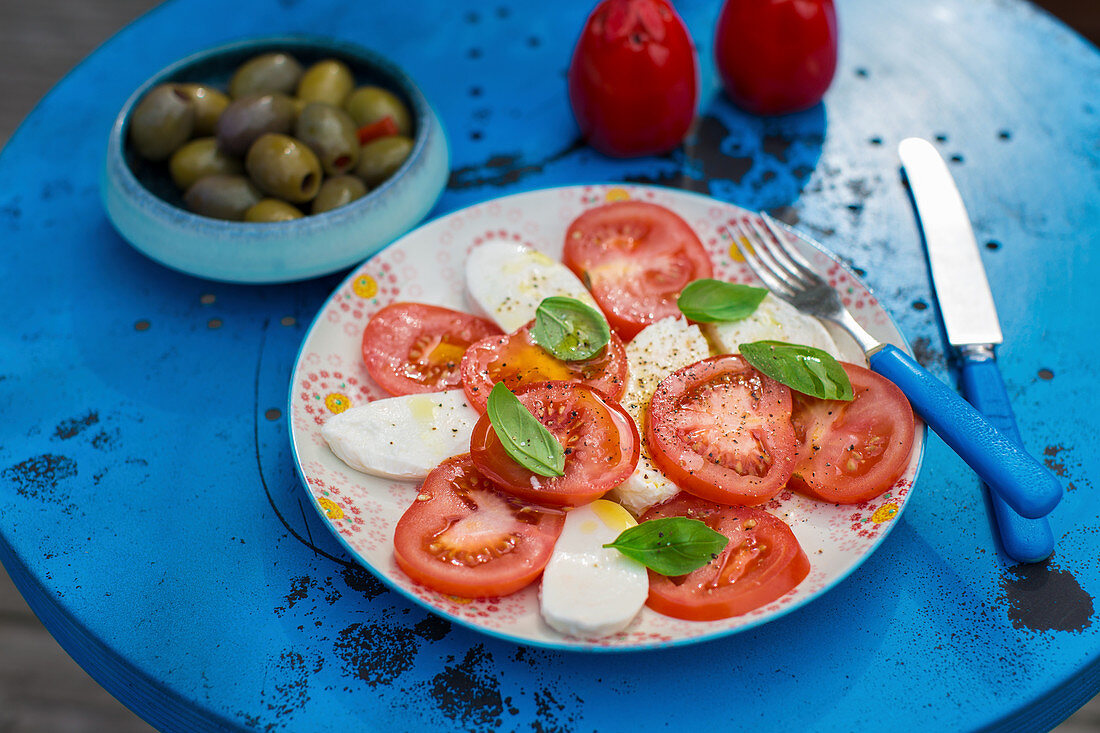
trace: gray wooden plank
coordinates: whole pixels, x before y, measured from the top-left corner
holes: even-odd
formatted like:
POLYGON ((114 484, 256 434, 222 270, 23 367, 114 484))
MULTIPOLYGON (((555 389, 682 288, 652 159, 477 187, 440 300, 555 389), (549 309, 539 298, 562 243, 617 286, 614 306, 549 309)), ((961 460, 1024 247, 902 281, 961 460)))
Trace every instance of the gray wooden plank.
POLYGON ((0 566, 0 624, 11 623, 24 623, 33 622, 36 618, 27 606, 4 570, 0 566))
POLYGON ((82 59, 130 21, 158 4, 158 0, 40 0, 31 3, 20 0, 0 0, 0 95, 0 145, 4 144, 21 121, 37 102, 58 80, 82 59))
POLYGON ((1097 733, 1100 729, 1100 696, 1097 696, 1087 703, 1069 718, 1054 729, 1052 733, 1097 733))
POLYGON ((153 730, 92 680, 57 644, 45 629, 32 617, 21 623, 0 619, 0 733, 98 733, 102 731, 115 731, 119 733, 149 733, 153 730))

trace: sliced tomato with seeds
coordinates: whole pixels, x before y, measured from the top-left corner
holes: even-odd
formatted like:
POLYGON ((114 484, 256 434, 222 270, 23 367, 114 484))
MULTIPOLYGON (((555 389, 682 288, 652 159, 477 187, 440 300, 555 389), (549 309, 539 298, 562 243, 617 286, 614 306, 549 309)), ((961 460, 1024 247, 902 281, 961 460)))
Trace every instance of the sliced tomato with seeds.
POLYGON ((503 382, 513 393, 526 384, 548 381, 570 381, 581 382, 597 389, 613 400, 618 400, 625 391, 628 369, 628 364, 623 343, 615 334, 611 334, 610 342, 593 358, 577 361, 566 361, 559 359, 537 344, 531 336, 532 321, 513 333, 484 339, 468 348, 461 364, 461 380, 470 404, 480 412, 484 412, 489 393, 497 382, 503 382))
POLYGON ((542 504, 575 506, 595 500, 624 481, 633 473, 639 459, 640 439, 633 421, 622 407, 593 388, 574 382, 548 382, 522 387, 515 392, 517 398, 561 444, 565 452, 564 475, 559 477, 541 476, 523 467, 507 454, 487 415, 483 415, 475 425, 471 438, 471 457, 480 472, 510 494, 542 504))
POLYGON ((677 618, 700 621, 721 619, 743 614, 777 600, 799 584, 809 573, 810 563, 793 532, 782 520, 760 509, 719 505, 682 492, 670 500, 648 510, 639 521, 678 516, 697 519, 729 539, 727 546, 706 565, 686 575, 667 577, 650 571, 650 588, 647 605, 657 612, 677 618))
POLYGON ((682 489, 702 498, 726 504, 753 505, 766 501, 781 491, 791 475, 796 444, 795 433, 790 421, 792 404, 791 390, 756 370, 739 355, 722 355, 697 362, 672 373, 659 384, 651 400, 646 438, 651 454, 663 472, 682 489))
POLYGON ((582 279, 608 318, 609 324, 622 339, 628 341, 645 326, 667 317, 680 315, 676 300, 683 288, 694 280, 712 276, 712 266, 710 257, 692 228, 678 215, 658 204, 636 201, 624 201, 607 204, 587 211, 571 223, 566 235, 563 252, 563 263, 582 279))
POLYGON ((461 384, 460 366, 463 355, 471 344, 489 336, 499 334, 500 330, 490 321, 444 307, 415 303, 394 303, 379 310, 369 321, 363 332, 361 351, 368 372, 373 380, 393 395, 436 392, 459 388, 461 384))
POLYGON ((410 578, 441 593, 470 598, 503 596, 522 589, 538 577, 548 561, 564 524, 564 513, 529 503, 503 493, 476 470, 468 453, 445 460, 427 476, 412 504, 396 524, 394 540, 394 554, 397 564, 410 578))
POLYGON ((827 502, 843 504, 859 503, 877 497, 892 487, 905 471, 913 448, 915 421, 911 406, 899 388, 886 378, 861 366, 841 363, 852 384, 855 399, 849 402, 820 399, 794 392, 792 421, 799 444, 790 487, 798 492, 827 502))

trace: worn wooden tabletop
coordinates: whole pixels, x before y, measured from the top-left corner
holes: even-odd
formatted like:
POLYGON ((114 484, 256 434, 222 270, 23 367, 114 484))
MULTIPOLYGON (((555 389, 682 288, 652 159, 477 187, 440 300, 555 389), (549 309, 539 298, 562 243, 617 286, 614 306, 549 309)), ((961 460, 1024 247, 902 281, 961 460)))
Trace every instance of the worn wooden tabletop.
MULTIPOLYGON (((38 731, 148 730, 147 726, 121 706, 93 682, 54 643, 19 598, 6 578, 0 578, 0 733, 27 733, 38 731)), ((29 4, 5 1, 0 4, 0 17, 5 18, 0 31, 0 57, 4 60, 0 86, 6 102, 0 109, 0 141, 4 141, 37 98, 78 59, 125 22, 153 4, 136 0, 93 0, 78 2, 51 0, 29 4)), ((1059 730, 1100 730, 1100 705, 1094 702, 1061 726, 1059 730)), ((869 69, 849 63, 840 73, 866 75, 869 69)), ((1066 41, 1059 36, 1054 48, 1065 50, 1066 41)), ((1066 469, 1055 451, 1054 462, 1066 469)), ((1038 219, 1030 224, 1042 227, 1038 219)))

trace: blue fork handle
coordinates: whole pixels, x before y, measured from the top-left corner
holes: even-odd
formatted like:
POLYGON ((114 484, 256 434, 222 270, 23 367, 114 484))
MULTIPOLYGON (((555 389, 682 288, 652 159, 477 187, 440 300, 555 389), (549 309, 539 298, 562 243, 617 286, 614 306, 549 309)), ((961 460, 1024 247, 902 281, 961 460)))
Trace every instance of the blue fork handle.
MULTIPOLYGON (((980 359, 968 358, 964 353, 960 378, 963 391, 967 398, 989 421, 998 430, 1017 444, 1023 445, 999 368, 993 358, 980 359)), ((1020 562, 1031 563, 1039 562, 1050 556, 1054 548, 1054 540, 1049 521, 1045 518, 1031 519, 1023 517, 1017 513, 996 493, 990 491, 989 496, 997 529, 1003 549, 1008 556, 1020 562)))
POLYGON ((1019 514, 1031 519, 1045 516, 1056 506, 1062 495, 1062 486, 1053 474, 1042 464, 998 430, 980 413, 957 393, 918 364, 914 359, 888 343, 869 357, 870 368, 895 383, 908 398, 915 411, 982 479, 986 485, 1019 514))

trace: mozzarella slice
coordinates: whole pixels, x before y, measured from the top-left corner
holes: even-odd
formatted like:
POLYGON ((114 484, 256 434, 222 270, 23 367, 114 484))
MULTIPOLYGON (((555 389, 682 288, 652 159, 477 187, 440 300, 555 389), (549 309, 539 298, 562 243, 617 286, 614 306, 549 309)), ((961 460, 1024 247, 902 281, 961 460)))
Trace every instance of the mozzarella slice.
POLYGON ((703 324, 704 333, 721 353, 739 353, 739 344, 763 340, 772 340, 816 347, 843 361, 843 357, 829 333, 820 321, 799 311, 793 306, 769 293, 751 315, 739 321, 703 324))
POLYGON ((472 307, 480 314, 492 320, 508 334, 534 319, 537 307, 545 297, 564 296, 577 299, 599 310, 593 298, 578 278, 567 267, 544 254, 520 244, 500 241, 492 241, 480 245, 471 251, 466 264, 466 284, 472 307))
POLYGON ((661 472, 653 462, 644 438, 649 402, 661 380, 674 371, 706 358, 710 355, 708 344, 697 325, 688 325, 685 319, 667 318, 644 328, 626 347, 629 369, 629 380, 622 404, 634 420, 643 438, 637 468, 625 482, 608 493, 607 498, 617 501, 636 515, 676 494, 679 488, 661 472))
POLYGON ((614 541, 622 531, 637 524, 627 511, 610 501, 598 500, 569 511, 551 557, 543 573, 540 594, 541 613, 549 626, 564 634, 581 637, 595 637, 615 633, 627 627, 643 606, 648 594, 648 574, 644 566, 612 548, 603 548, 604 544, 614 541))
POLYGON ((353 469, 377 476, 401 479, 419 479, 424 477, 443 460, 468 451, 473 427, 481 415, 468 404, 462 389, 443 392, 407 395, 381 399, 351 408, 333 416, 323 426, 321 432, 333 453, 353 469))
POLYGON ((648 326, 641 331, 625 346, 630 377, 621 403, 641 429, 642 423, 641 417, 647 412, 649 402, 661 380, 674 371, 710 356, 709 345, 698 326, 688 324, 686 319, 669 317, 648 326))
POLYGON ((616 501, 636 516, 640 516, 648 509, 671 498, 679 492, 679 487, 663 474, 653 460, 643 439, 640 448, 639 458, 635 471, 628 479, 604 496, 616 501))

